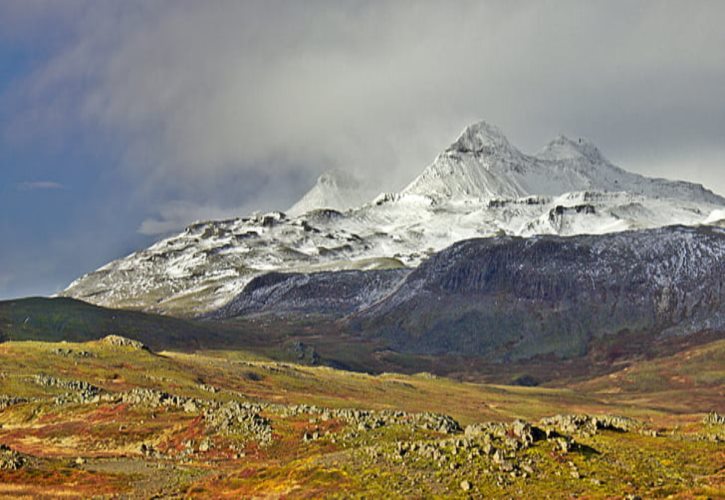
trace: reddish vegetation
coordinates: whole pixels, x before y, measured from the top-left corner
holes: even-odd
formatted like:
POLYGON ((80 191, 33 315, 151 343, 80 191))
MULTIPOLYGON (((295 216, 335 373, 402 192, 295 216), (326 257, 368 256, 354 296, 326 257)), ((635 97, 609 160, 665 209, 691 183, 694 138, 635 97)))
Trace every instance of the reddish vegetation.
POLYGON ((202 415, 188 421, 182 429, 177 432, 175 432, 171 438, 158 445, 159 450, 166 452, 174 451, 178 453, 184 450, 184 445, 187 441, 198 440, 203 437, 205 428, 202 415))
POLYGON ((103 406, 98 408, 94 411, 88 414, 86 420, 90 423, 113 422, 123 417, 123 416, 127 411, 130 405, 123 403, 120 404, 103 406))
POLYGON ((0 471, 0 496, 8 495, 17 496, 29 495, 34 498, 49 497, 75 497, 88 498, 100 495, 112 495, 122 493, 130 489, 127 480, 120 476, 67 468, 62 468, 45 472, 32 469, 23 469, 15 471, 0 471))

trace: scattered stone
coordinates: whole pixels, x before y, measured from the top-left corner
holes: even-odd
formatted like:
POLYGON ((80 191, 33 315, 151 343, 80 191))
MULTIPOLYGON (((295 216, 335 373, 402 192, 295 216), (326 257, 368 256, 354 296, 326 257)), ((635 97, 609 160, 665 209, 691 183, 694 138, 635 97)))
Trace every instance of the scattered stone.
POLYGON ((471 483, 467 480, 464 480, 460 482, 460 488, 464 491, 470 491, 472 487, 471 483))
POLYGON ((519 420, 515 420, 511 426, 513 434, 526 448, 535 442, 540 440, 545 439, 546 435, 544 431, 526 422, 519 420))
POLYGON ((500 470, 503 472, 514 472, 515 470, 515 464, 513 461, 509 460, 503 460, 499 465, 500 470))
POLYGON ((38 374, 33 377, 33 382, 40 386, 54 388, 64 389, 71 392, 55 397, 55 404, 81 403, 83 404, 94 403, 100 401, 101 389, 84 381, 78 380, 66 380, 42 374, 38 374))
POLYGON ((54 377, 42 374, 38 374, 33 377, 33 381, 40 386, 58 388, 76 391, 85 391, 100 392, 100 389, 84 381, 59 379, 54 377))
POLYGON ((263 408, 260 404, 242 403, 235 401, 231 401, 205 411, 204 417, 208 427, 212 432, 218 432, 226 434, 244 434, 249 436, 251 440, 258 442, 260 446, 269 446, 272 442, 272 431, 271 422, 260 414, 263 408))
POLYGON ((571 440, 565 437, 561 437, 556 439, 556 443, 560 451, 564 453, 568 453, 572 448, 572 444, 573 444, 571 440))
POLYGON ((139 450, 142 455, 147 456, 151 456, 155 454, 155 450, 153 446, 149 444, 144 443, 140 445, 139 450))
POLYGON ((195 413, 199 411, 199 408, 195 401, 192 400, 186 401, 183 406, 183 410, 188 413, 195 413))
POLYGON ((65 348, 55 348, 52 352, 57 355, 65 357, 82 358, 89 358, 93 356, 91 352, 85 351, 76 351, 71 349, 65 348))
POLYGON ((148 408, 154 408, 162 406, 175 407, 183 410, 187 404, 192 403, 198 407, 204 406, 205 402, 201 400, 174 395, 154 389, 142 388, 137 387, 131 390, 120 394, 121 400, 124 403, 142 406, 148 408))
POLYGON ((8 470, 12 471, 17 470, 26 465, 27 460, 25 456, 0 443, 0 470, 8 470))
POLYGON ((703 423, 706 425, 725 425, 725 416, 721 415, 714 411, 710 411, 703 419, 703 423))
POLYGON ((294 405, 290 406, 271 406, 282 416, 303 416, 315 415, 325 421, 333 419, 340 420, 352 425, 361 432, 377 429, 384 426, 399 425, 415 429, 429 430, 445 434, 453 434, 460 433, 462 429, 456 420, 449 416, 429 412, 421 413, 412 413, 388 410, 382 411, 351 409, 324 409, 309 405, 294 405))
POLYGON ((641 428, 638 433, 645 436, 654 437, 658 437, 659 435, 657 431, 658 430, 641 428))
POLYGON ((558 415, 540 420, 542 426, 554 428, 564 433, 570 434, 575 433, 586 435, 592 435, 596 434, 598 430, 612 430, 622 432, 628 432, 643 425, 632 418, 608 415, 599 415, 595 416, 576 414, 569 415, 558 415))
POLYGON ((11 406, 28 402, 30 401, 28 399, 12 396, 4 395, 0 395, 0 411, 4 410, 11 406))

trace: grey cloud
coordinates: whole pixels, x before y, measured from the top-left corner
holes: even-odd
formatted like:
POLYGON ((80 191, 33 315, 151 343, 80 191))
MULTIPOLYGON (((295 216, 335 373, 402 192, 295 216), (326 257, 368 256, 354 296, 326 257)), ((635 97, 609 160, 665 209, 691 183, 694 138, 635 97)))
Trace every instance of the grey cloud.
POLYGON ((231 208, 223 208, 207 205, 209 204, 198 204, 180 200, 175 200, 170 202, 163 204, 159 210, 158 216, 145 219, 141 224, 138 230, 139 233, 144 235, 155 236, 167 234, 177 231, 190 223, 195 221, 214 220, 233 218, 239 215, 243 209, 239 207, 231 208))
POLYGON ((178 231, 193 222, 211 220, 228 219, 249 214, 256 211, 264 212, 274 210, 287 209, 291 204, 290 200, 295 199, 300 189, 305 190, 313 186, 300 178, 300 172, 277 171, 274 176, 265 176, 263 171, 256 169, 250 169, 242 175, 242 182, 232 178, 228 180, 229 186, 216 186, 215 195, 205 198, 201 196, 197 201, 176 199, 163 202, 155 209, 156 214, 143 220, 137 231, 140 235, 159 236, 178 231), (241 204, 237 203, 240 199, 245 201, 241 204))
POLYGON ((383 189, 399 188, 421 170, 468 123, 482 117, 501 126, 521 149, 533 151, 560 132, 590 137, 619 165, 653 174, 687 177, 725 194, 722 158, 725 151, 725 65, 723 61, 725 4, 721 2, 582 2, 578 1, 494 2, 289 2, 183 1, 163 2, 81 2, 69 5, 85 9, 84 16, 68 16, 68 5, 46 4, 50 10, 63 10, 75 36, 19 92, 44 105, 25 126, 35 129, 43 122, 58 127, 58 118, 72 116, 81 126, 103 128, 127 140, 126 168, 148 189, 169 189, 192 204, 162 206, 160 217, 147 220, 140 229, 143 233, 158 232, 187 218, 246 207, 251 198, 219 205, 212 201, 220 185, 260 178, 271 179, 254 196, 279 200, 281 209, 303 190, 303 181, 282 196, 273 178, 297 171, 305 182, 324 169, 340 168, 379 178, 383 189))

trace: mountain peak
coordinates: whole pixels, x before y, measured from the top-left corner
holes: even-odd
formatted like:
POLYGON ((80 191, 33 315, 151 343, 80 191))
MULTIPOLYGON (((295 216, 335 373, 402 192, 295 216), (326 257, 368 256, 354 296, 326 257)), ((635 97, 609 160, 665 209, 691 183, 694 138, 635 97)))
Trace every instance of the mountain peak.
POLYGON ((526 194, 516 182, 515 177, 526 169, 528 158, 512 145, 499 128, 484 121, 479 121, 466 127, 457 140, 441 154, 412 182, 404 189, 402 193, 423 195, 433 199, 511 197, 515 198, 526 194))
POLYGON ((372 198, 372 192, 358 177, 346 171, 340 170, 330 170, 319 176, 314 186, 296 203, 286 212, 290 215, 297 216, 312 210, 324 208, 338 210, 345 210, 358 206, 372 198))
POLYGON ((497 127, 484 121, 480 121, 467 126, 458 138, 447 150, 463 153, 474 153, 491 152, 499 150, 508 150, 513 148, 501 130, 497 127))
POLYGON ((566 160, 584 159, 592 163, 609 163, 594 143, 584 138, 572 139, 564 135, 559 135, 545 146, 543 150, 535 156, 539 159, 559 161, 566 160))

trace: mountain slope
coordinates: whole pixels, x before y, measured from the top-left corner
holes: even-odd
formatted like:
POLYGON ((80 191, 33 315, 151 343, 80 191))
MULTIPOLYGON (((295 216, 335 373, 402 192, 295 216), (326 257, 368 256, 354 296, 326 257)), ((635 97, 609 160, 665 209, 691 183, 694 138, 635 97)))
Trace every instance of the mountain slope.
POLYGON ((407 269, 392 269, 386 270, 321 272, 305 274, 297 273, 270 273, 254 278, 240 294, 223 307, 213 313, 211 317, 220 319, 253 314, 268 313, 279 316, 303 314, 327 315, 338 318, 361 310, 372 305, 386 296, 411 272, 407 269))
POLYGON ((418 354, 458 354, 498 361, 524 359, 539 355, 574 357, 586 355, 592 343, 609 337, 638 335, 652 342, 659 337, 684 336, 705 331, 725 333, 725 229, 672 227, 595 236, 495 237, 462 241, 436 254, 414 270, 363 272, 325 272, 301 275, 274 273, 255 278, 230 304, 215 313, 215 317, 271 315, 286 321, 324 314, 328 319, 345 320, 359 335, 379 341, 397 351, 418 354))
POLYGON ((320 205, 333 205, 354 199, 352 181, 325 176, 293 211, 305 211, 296 217, 279 212, 221 221, 202 222, 191 225, 183 232, 109 264, 74 281, 62 294, 109 307, 121 307, 189 316, 218 309, 241 292, 254 277, 272 271, 309 273, 314 271, 417 266, 430 255, 460 240, 504 234, 519 236, 597 234, 678 224, 697 225, 704 222, 719 224, 725 200, 698 185, 643 177, 623 171, 607 162, 592 144, 558 137, 535 157, 521 153, 495 128, 482 122, 471 126, 402 192, 381 195, 370 202, 343 212, 329 208, 306 210, 320 205))
POLYGON ((37 298, 0 301, 0 343, 8 341, 46 341, 53 342, 66 341, 73 342, 97 340, 111 334, 122 334, 140 341, 153 349, 193 350, 199 348, 220 348, 233 345, 243 332, 238 329, 229 329, 220 324, 188 320, 133 311, 107 309, 68 298, 37 298))
POLYGON ((549 354, 576 356, 585 354, 591 340, 625 331, 650 332, 654 335, 684 335, 711 330, 725 332, 725 231, 719 228, 668 227, 654 230, 624 232, 601 236, 552 237, 544 236, 526 239, 515 237, 478 239, 460 242, 434 256, 416 269, 387 298, 357 315, 354 323, 367 335, 380 336, 390 341, 395 348, 418 353, 461 353, 486 356, 502 360, 549 354))

